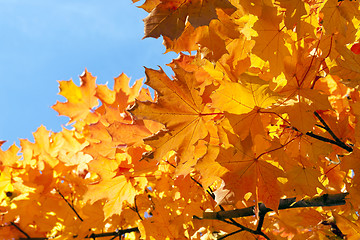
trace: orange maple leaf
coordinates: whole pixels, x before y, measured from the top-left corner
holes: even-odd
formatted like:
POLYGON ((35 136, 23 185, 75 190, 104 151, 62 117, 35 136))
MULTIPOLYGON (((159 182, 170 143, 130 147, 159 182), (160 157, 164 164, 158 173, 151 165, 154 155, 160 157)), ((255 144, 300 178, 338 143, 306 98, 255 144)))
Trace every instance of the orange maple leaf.
POLYGON ((90 200, 91 205, 92 204, 101 199, 107 199, 106 204, 105 202, 104 209, 105 219, 109 218, 114 214, 120 214, 125 203, 126 202, 132 205, 134 202, 134 198, 137 192, 134 187, 132 183, 126 177, 121 175, 110 179, 104 179, 99 183, 89 186, 88 190, 84 196, 84 201, 90 200))
POLYGON ((66 81, 59 81, 60 87, 60 93, 58 93, 68 99, 66 103, 57 102, 52 108, 57 111, 60 115, 64 115, 70 117, 70 123, 80 120, 85 120, 89 113, 90 114, 92 109, 98 105, 98 100, 95 96, 96 91, 95 86, 95 82, 96 78, 91 75, 86 69, 84 74, 80 76, 81 82, 81 86, 79 87, 74 84, 72 80, 66 81))
MULTIPOLYGON (((196 75, 192 72, 188 72, 180 68, 173 68, 176 75, 175 80, 170 80, 163 71, 162 69, 158 70, 146 69, 146 74, 147 78, 146 83, 158 92, 159 97, 157 103, 136 101, 135 105, 130 111, 135 117, 153 120, 164 124, 166 128, 150 138, 145 139, 145 143, 149 144, 156 149, 153 156, 155 159, 159 160, 171 150, 177 151, 181 155, 186 155, 191 157, 194 150, 194 145, 198 140, 206 137, 208 133, 205 123, 214 117, 212 112, 208 109, 204 105, 197 89, 196 75)), ((180 160, 183 164, 189 160, 185 158, 180 160)))
POLYGON ((229 14, 235 11, 235 7, 227 0, 178 0, 176 1, 164 0, 154 8, 144 20, 145 26, 145 34, 144 38, 151 37, 157 38, 161 35, 168 37, 173 40, 181 36, 185 28, 186 21, 189 21, 193 27, 208 25, 212 19, 217 19, 216 7, 217 8, 228 10, 229 14))
POLYGON ((338 65, 331 68, 331 74, 337 75, 342 78, 342 82, 351 87, 357 87, 360 83, 360 55, 356 54, 355 53, 344 46, 340 45, 337 45, 336 48, 340 55, 336 60, 337 64, 338 65))
POLYGON ((251 192, 256 201, 260 201, 270 208, 275 210, 278 208, 279 200, 282 194, 278 178, 284 176, 284 172, 280 169, 271 164, 264 154, 256 154, 251 150, 252 142, 250 138, 248 138, 241 142, 239 141, 232 146, 226 149, 224 148, 218 147, 218 154, 216 161, 229 170, 221 177, 225 183, 225 189, 230 190, 228 194, 235 193, 235 203, 243 200, 245 193, 251 192))
POLYGON ((281 26, 282 17, 277 15, 277 8, 265 6, 259 19, 254 25, 253 29, 257 31, 258 36, 252 39, 256 42, 252 52, 265 61, 269 61, 270 66, 272 74, 276 76, 281 73, 284 69, 284 65, 283 61, 285 56, 289 56, 290 52, 285 44, 285 39, 289 38, 289 36, 286 32, 286 28, 281 26))

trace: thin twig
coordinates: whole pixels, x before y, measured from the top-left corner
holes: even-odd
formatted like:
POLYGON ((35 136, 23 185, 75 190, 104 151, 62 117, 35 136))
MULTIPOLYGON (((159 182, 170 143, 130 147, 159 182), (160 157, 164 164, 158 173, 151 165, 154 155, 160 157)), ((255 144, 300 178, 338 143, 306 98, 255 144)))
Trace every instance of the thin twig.
POLYGON ((140 214, 138 208, 136 200, 137 195, 136 197, 135 195, 134 199, 135 211, 140 219, 143 221, 143 219, 140 214))
POLYGON ((68 205, 77 216, 83 223, 83 220, 76 210, 75 209, 67 200, 59 190, 60 189, 56 189, 56 190, 63 199, 68 205))
POLYGON ((116 236, 120 236, 126 233, 135 232, 139 232, 139 231, 138 227, 133 227, 135 228, 124 229, 122 230, 118 230, 114 232, 106 233, 94 234, 94 233, 89 236, 85 237, 88 238, 97 238, 101 237, 116 236))
POLYGON ((306 135, 307 135, 321 141, 333 144, 343 148, 342 146, 341 146, 335 141, 331 139, 315 134, 312 132, 307 132, 306 135))
POLYGON ((19 231, 27 237, 27 239, 31 239, 31 237, 24 231, 18 226, 13 222, 11 222, 9 223, 13 226, 19 231))
POLYGON ((338 144, 335 144, 346 150, 349 152, 352 152, 353 150, 353 148, 349 146, 339 139, 334 133, 321 116, 315 111, 314 110, 314 115, 317 117, 324 127, 324 128, 331 136, 335 141, 338 144))
POLYGON ((331 136, 335 141, 340 142, 342 141, 333 133, 333 132, 327 124, 319 114, 315 111, 314 110, 314 115, 317 117, 324 127, 325 130, 328 131, 331 136))

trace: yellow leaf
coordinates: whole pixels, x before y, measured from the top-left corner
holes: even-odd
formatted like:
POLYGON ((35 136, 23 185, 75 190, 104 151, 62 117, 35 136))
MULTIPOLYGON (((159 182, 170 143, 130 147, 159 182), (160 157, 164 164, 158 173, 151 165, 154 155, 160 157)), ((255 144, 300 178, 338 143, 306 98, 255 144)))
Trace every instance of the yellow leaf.
POLYGON ((360 55, 356 54, 344 46, 340 45, 336 45, 336 49, 340 54, 340 55, 336 60, 337 64, 338 65, 331 68, 331 74, 337 75, 341 78, 343 83, 350 87, 357 87, 360 83, 360 55))
POLYGON ((220 85, 219 89, 215 90, 211 95, 212 102, 212 106, 221 110, 224 111, 235 114, 243 114, 252 111, 255 107, 266 108, 270 106, 276 102, 277 96, 272 94, 269 90, 268 85, 260 81, 258 83, 246 82, 244 84, 233 82, 224 82, 220 85))
POLYGON ((92 204, 98 200, 103 199, 107 199, 107 200, 104 206, 104 210, 105 220, 115 214, 120 214, 125 203, 129 203, 130 205, 134 204, 134 198, 137 192, 131 182, 124 176, 120 176, 110 179, 105 179, 98 184, 90 185, 88 188, 88 190, 84 196, 84 201, 90 200, 91 204, 92 204))
POLYGON ((70 118, 70 123, 79 120, 85 120, 85 119, 92 109, 98 105, 98 101, 95 95, 96 91, 95 86, 95 82, 96 78, 91 75, 86 69, 84 73, 81 77, 81 86, 79 87, 74 84, 72 80, 66 81, 60 81, 60 94, 67 98, 67 102, 65 103, 57 102, 52 108, 57 111, 60 115, 64 115, 70 118))
MULTIPOLYGON (((136 116, 134 117, 154 120, 164 124, 166 128, 150 138, 145 139, 145 143, 149 144, 156 149, 153 156, 155 159, 159 160, 171 150, 177 151, 180 155, 185 154, 192 157, 192 153, 194 150, 194 145, 198 140, 206 137, 208 132, 204 123, 213 117, 211 111, 205 108, 201 98, 197 89, 196 75, 192 72, 188 72, 180 68, 174 68, 176 76, 175 80, 170 80, 162 70, 158 71, 150 69, 146 69, 147 78, 146 83, 158 92, 159 96, 157 103, 149 102, 141 102, 137 101, 135 106, 129 111, 136 116)), ((180 159, 185 162, 190 159, 180 159)))

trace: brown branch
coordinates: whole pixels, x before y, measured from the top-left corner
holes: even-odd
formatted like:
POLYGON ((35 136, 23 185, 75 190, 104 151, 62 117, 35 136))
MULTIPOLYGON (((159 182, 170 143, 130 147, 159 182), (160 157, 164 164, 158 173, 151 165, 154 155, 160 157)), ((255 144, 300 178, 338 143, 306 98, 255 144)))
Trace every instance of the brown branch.
MULTIPOLYGON (((138 227, 133 227, 135 228, 130 228, 107 233, 101 233, 97 234, 93 233, 91 235, 84 237, 87 238, 91 238, 95 239, 96 238, 107 237, 116 236, 114 237, 120 236, 126 233, 135 232, 139 232, 139 231, 138 227)), ((50 238, 34 238, 29 237, 25 238, 21 238, 18 240, 47 240, 50 238)), ((73 238, 77 238, 77 236, 73 236, 73 238)))
POLYGON ((324 127, 325 130, 328 131, 332 138, 337 142, 341 142, 341 141, 333 132, 327 124, 319 114, 315 111, 314 110, 314 115, 317 117, 324 127))
POLYGON ((314 110, 314 115, 318 118, 321 123, 326 131, 328 132, 335 141, 336 145, 337 145, 342 148, 348 151, 348 152, 352 152, 353 150, 354 149, 350 146, 349 146, 342 141, 338 138, 327 124, 319 114, 315 111, 314 110))
POLYGON ((264 220, 266 213, 265 214, 261 214, 261 216, 259 213, 259 220, 256 231, 261 232, 262 227, 264 222, 264 220))
POLYGON ((312 132, 308 132, 305 134, 316 139, 320 141, 326 142, 332 144, 336 145, 342 148, 344 147, 340 145, 335 141, 331 139, 315 134, 312 132))
MULTIPOLYGON (((279 210, 295 208, 310 207, 317 207, 321 206, 322 207, 343 205, 346 203, 345 198, 349 193, 339 193, 337 194, 325 194, 320 196, 307 199, 303 199, 296 202, 296 198, 280 199, 279 207, 278 208, 279 210)), ((237 218, 241 217, 254 216, 255 214, 254 212, 255 206, 245 208, 227 211, 211 212, 204 212, 202 218, 197 219, 215 219, 220 220, 232 218, 237 218)), ((268 208, 263 203, 259 203, 259 214, 265 214, 268 212, 273 211, 272 209, 268 208)))
POLYGON ((86 236, 86 238, 96 238, 103 237, 116 236, 120 236, 126 233, 136 232, 140 232, 139 231, 138 227, 133 227, 135 228, 131 228, 122 230, 118 230, 114 232, 105 233, 95 234, 94 233, 89 236, 86 236))
POLYGON ((324 225, 328 225, 332 228, 331 229, 330 228, 331 232, 335 233, 334 234, 342 239, 344 239, 344 237, 346 237, 339 228, 334 221, 331 222, 327 221, 323 221, 320 223, 324 225))
POLYGON ((353 150, 353 148, 340 141, 341 142, 335 141, 334 140, 321 136, 317 135, 311 132, 308 132, 305 134, 320 141, 326 142, 337 146, 342 148, 349 152, 352 152, 353 150))

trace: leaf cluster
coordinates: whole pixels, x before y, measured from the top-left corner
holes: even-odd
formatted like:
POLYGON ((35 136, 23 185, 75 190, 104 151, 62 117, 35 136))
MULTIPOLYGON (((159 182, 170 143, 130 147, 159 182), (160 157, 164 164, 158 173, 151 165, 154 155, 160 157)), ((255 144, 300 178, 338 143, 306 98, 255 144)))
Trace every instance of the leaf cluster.
POLYGON ((358 239, 360 230, 359 210, 360 106, 360 58, 359 51, 360 7, 358 1, 256 0, 146 0, 140 7, 150 14, 144 19, 145 31, 144 38, 162 36, 167 52, 174 51, 180 55, 169 64, 175 76, 170 77, 161 69, 145 68, 146 84, 154 90, 154 94, 138 80, 129 88, 130 80, 124 73, 115 78, 113 90, 106 85, 96 85, 96 78, 86 70, 80 77, 81 83, 78 87, 72 80, 59 82, 61 95, 67 98, 66 102, 58 102, 52 107, 61 115, 69 116, 71 127, 53 134, 42 125, 34 134, 35 143, 24 139, 20 140, 20 147, 14 145, 5 151, 0 151, 0 238, 55 239, 115 238, 134 239, 341 239, 358 239))

